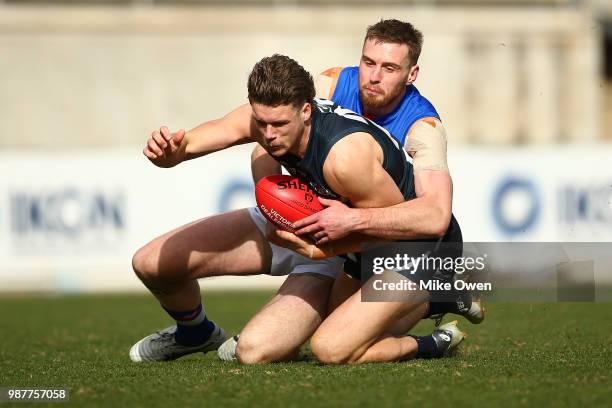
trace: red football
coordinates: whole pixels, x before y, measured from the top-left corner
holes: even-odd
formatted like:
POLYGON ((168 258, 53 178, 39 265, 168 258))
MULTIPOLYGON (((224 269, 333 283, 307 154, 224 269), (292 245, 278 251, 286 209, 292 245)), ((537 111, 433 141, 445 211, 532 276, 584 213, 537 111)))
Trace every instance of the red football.
POLYGON ((285 230, 293 232, 293 223, 323 209, 316 194, 307 184, 296 177, 287 175, 275 175, 262 178, 256 185, 255 189, 256 201, 259 208, 262 213, 267 219, 278 227, 285 230))

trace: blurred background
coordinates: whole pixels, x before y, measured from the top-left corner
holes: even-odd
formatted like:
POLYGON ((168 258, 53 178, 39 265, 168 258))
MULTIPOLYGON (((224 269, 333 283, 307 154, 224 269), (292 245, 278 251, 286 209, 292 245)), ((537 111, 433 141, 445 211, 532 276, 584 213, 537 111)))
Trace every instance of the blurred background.
MULTIPOLYGON (((265 56, 280 52, 295 58, 314 75, 332 66, 358 65, 365 27, 387 17, 412 22, 425 36, 417 88, 438 108, 449 137, 449 163, 454 182, 454 209, 467 241, 612 241, 612 3, 603 0, 397 1, 322 0, 160 1, 32 1, 0 0, 0 292, 37 291, 65 292, 143 290, 130 268, 132 252, 160 233, 200 217, 254 204, 249 162, 250 146, 242 146, 169 169, 157 169, 140 153, 150 132, 162 125, 188 129, 223 114, 246 101, 246 78, 253 64, 265 56)), ((207 279, 204 288, 278 286, 279 280, 268 277, 207 279)))

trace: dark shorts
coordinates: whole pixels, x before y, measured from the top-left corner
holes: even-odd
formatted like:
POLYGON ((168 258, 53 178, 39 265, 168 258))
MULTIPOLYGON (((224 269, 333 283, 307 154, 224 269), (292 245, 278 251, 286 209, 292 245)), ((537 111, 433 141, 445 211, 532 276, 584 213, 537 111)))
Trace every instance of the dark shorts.
MULTIPOLYGON (((422 248, 427 248, 428 256, 437 258, 446 259, 450 258, 455 259, 463 256, 463 241, 460 227, 453 215, 446 233, 442 240, 436 240, 400 241, 403 242, 411 242, 415 243, 415 247, 419 247, 422 253, 422 248)), ((401 275, 418 284, 423 281, 453 282, 455 274, 454 269, 434 268, 419 268, 415 270, 396 271, 401 275)), ((362 253, 355 253, 345 256, 344 271, 349 275, 353 277, 365 281, 372 275, 366 275, 362 276, 362 253)), ((432 300, 439 301, 443 301, 447 297, 452 295, 448 293, 443 293, 436 290, 429 290, 432 300)))

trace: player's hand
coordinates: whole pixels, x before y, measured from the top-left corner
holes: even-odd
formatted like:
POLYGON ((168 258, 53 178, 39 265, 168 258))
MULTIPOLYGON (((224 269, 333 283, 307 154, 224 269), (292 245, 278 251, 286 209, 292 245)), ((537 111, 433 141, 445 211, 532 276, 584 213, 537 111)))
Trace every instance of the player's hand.
POLYGON ((310 236, 318 244, 322 244, 343 238, 354 231, 359 222, 359 214, 357 209, 351 209, 343 203, 337 200, 319 198, 320 203, 326 208, 314 214, 304 218, 294 223, 296 236, 310 236))
POLYGON ((284 247, 310 259, 324 259, 334 255, 332 253, 328 253, 324 250, 305 238, 296 235, 290 232, 277 228, 272 224, 268 222, 266 229, 266 234, 269 241, 279 246, 284 247))
POLYGON ((172 134, 166 126, 163 126, 159 129, 152 132, 142 153, 156 166, 166 168, 175 166, 184 160, 185 150, 182 145, 186 131, 182 129, 172 134))

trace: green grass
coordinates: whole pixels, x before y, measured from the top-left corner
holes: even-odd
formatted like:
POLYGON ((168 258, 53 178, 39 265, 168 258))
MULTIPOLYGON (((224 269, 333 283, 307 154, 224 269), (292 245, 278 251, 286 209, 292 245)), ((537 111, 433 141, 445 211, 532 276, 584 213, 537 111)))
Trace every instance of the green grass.
MULTIPOLYGON (((481 326, 472 326, 464 320, 459 323, 470 335, 453 358, 355 366, 322 366, 312 359, 297 363, 250 366, 222 363, 212 354, 192 356, 164 364, 132 364, 126 355, 131 344, 154 329, 164 327, 171 323, 149 295, 109 295, 105 296, 0 297, 0 332, 3 338, 0 353, 0 387, 61 387, 70 390, 70 406, 275 406, 297 407, 338 406, 377 406, 454 407, 471 406, 572 407, 609 406, 612 399, 612 303, 488 303, 486 320, 481 326)), ((236 333, 271 294, 266 292, 218 292, 205 295, 207 312, 230 333, 236 333)), ((427 320, 418 326, 416 332, 424 333, 431 330, 433 323, 427 320)), ((39 407, 59 404, 35 404, 39 407)))

